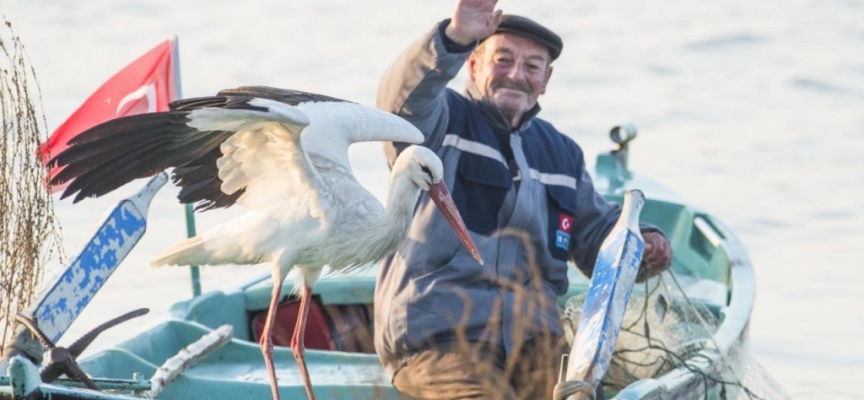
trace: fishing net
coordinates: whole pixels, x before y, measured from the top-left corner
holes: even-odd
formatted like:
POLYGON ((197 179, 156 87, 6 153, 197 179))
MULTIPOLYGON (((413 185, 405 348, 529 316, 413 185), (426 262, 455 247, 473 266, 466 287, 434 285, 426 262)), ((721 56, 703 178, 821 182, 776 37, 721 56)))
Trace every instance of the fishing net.
MULTIPOLYGON (((640 379, 657 378, 669 374, 685 375, 690 374, 694 377, 682 392, 674 394, 674 398, 698 399, 777 400, 790 398, 746 351, 746 345, 738 341, 731 345, 718 343, 714 336, 721 324, 722 315, 719 307, 707 302, 688 298, 675 274, 664 273, 657 277, 637 284, 631 296, 609 369, 601 384, 606 393, 615 393, 640 379)), ((571 343, 585 299, 583 294, 568 299, 563 311, 565 332, 571 343)))
POLYGON ((37 157, 39 144, 45 140, 44 134, 46 125, 44 115, 35 107, 40 101, 39 90, 34 71, 27 59, 20 38, 16 36, 11 24, 4 16, 0 30, 0 108, 0 121, 2 125, 2 136, 0 140, 0 354, 13 333, 15 313, 26 309, 34 299, 36 289, 43 275, 44 267, 51 258, 57 256, 63 259, 61 239, 50 196, 44 185, 45 171, 37 157))

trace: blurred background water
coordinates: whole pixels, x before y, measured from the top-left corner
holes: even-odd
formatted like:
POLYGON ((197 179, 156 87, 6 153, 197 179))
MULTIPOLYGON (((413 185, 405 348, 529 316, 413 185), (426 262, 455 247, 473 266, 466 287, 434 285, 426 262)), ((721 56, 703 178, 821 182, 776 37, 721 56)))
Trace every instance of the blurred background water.
MULTIPOLYGON (((582 145, 592 164, 594 154, 612 147, 606 132, 615 124, 633 121, 641 131, 631 150, 631 168, 652 177, 721 218, 736 231, 750 252, 757 278, 757 296, 750 327, 750 354, 793 398, 864 399, 853 382, 864 373, 864 308, 860 304, 864 273, 860 252, 864 226, 864 0, 718 0, 707 2, 672 0, 663 2, 534 0, 530 2, 500 1, 499 8, 538 19, 564 37, 565 49, 555 68, 541 114, 582 145)), ((299 89, 373 105, 379 76, 402 48, 451 12, 454 2, 437 0, 347 0, 223 2, 151 0, 129 1, 0 0, 0 10, 20 35, 37 74, 49 130, 55 129, 106 79, 164 39, 178 35, 184 97, 210 95, 223 88, 253 84, 299 89)), ((175 201, 176 190, 169 186, 154 199, 147 234, 63 340, 71 340, 101 321, 140 306, 153 309, 145 324, 156 319, 172 302, 189 297, 188 271, 181 268, 150 269, 148 260, 157 251, 185 237, 183 210, 175 201)), ((72 256, 106 208, 140 188, 144 181, 130 184, 110 196, 73 205, 67 201, 56 202, 67 253, 72 256)), ((354 145, 351 155, 358 177, 380 197, 385 193, 387 172, 380 144, 354 145)), ((253 274, 266 273, 266 267, 236 268, 203 268, 203 289, 229 287, 253 274)), ((238 212, 229 210, 198 215, 199 231, 238 212)), ((114 342, 138 328, 121 326, 99 338, 94 346, 114 342)), ((461 89, 464 77, 453 83, 461 89)))

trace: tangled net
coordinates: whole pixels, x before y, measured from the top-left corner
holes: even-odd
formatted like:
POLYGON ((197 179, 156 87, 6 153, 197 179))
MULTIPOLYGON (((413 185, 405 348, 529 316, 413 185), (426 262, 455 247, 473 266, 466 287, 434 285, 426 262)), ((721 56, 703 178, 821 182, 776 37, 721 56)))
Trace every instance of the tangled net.
MULTIPOLYGON (((630 299, 609 369, 601 384, 606 392, 617 392, 640 379, 657 378, 676 369, 683 369, 696 375, 695 383, 685 396, 689 399, 756 400, 786 400, 790 398, 747 352, 740 341, 728 349, 723 349, 714 341, 713 336, 722 322, 719 308, 698 300, 688 298, 674 274, 666 273, 637 285, 630 299), (713 364, 713 368, 699 368, 700 361, 713 364)), ((575 332, 585 299, 584 293, 568 299, 563 312, 565 330, 569 340, 575 332)))
POLYGON ((0 222, 0 300, 0 354, 13 333, 15 313, 25 310, 35 298, 37 286, 42 278, 45 264, 56 255, 63 259, 61 239, 50 196, 44 185, 46 171, 37 156, 38 147, 45 139, 46 124, 44 114, 37 111, 36 104, 40 103, 40 93, 34 70, 29 64, 19 37, 15 35, 11 24, 4 16, 0 34, 0 120, 2 124, 2 136, 0 142, 0 222))

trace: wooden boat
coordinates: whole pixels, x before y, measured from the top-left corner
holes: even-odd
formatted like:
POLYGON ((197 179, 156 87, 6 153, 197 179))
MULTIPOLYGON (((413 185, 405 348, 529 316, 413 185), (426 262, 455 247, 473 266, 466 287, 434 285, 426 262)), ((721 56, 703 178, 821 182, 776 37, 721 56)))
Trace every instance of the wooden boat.
MULTIPOLYGON (((650 304, 662 314, 678 303, 695 310, 701 321, 688 321, 679 313, 677 322, 695 326, 703 331, 703 337, 687 338, 676 351, 679 361, 675 365, 630 371, 627 380, 606 386, 606 399, 681 399, 725 396, 729 380, 714 379, 735 363, 736 349, 747 340, 747 326, 755 295, 754 277, 747 253, 732 231, 708 212, 687 204, 679 197, 652 180, 631 172, 627 166, 628 142, 635 137, 635 128, 614 127, 611 138, 620 148, 598 155, 594 177, 596 187, 608 200, 620 202, 626 189, 639 188, 647 197, 641 220, 661 227, 674 247, 674 259, 670 276, 676 285, 657 298, 650 296, 650 287, 637 285, 630 303, 650 304), (705 325, 705 319, 717 322, 705 325)), ((8 371, 0 370, 0 398, 31 399, 111 399, 150 397, 162 399, 270 399, 270 388, 256 335, 261 329, 261 314, 267 310, 271 290, 269 274, 229 290, 212 291, 173 306, 163 322, 120 343, 98 351, 77 362, 101 391, 86 389, 78 380, 64 379, 42 382, 38 365, 19 355, 8 360, 8 371)), ((315 301, 307 330, 307 363, 318 399, 400 399, 372 348, 372 311, 376 268, 372 266, 356 275, 323 277, 315 287, 315 301)), ((280 346, 274 353, 283 398, 305 399, 304 387, 289 348, 280 346)), ((572 268, 568 293, 559 300, 564 310, 588 290, 589 281, 572 268)), ((286 287, 279 315, 286 327, 292 327, 297 308, 286 287)), ((654 317, 650 330, 660 332, 664 317, 654 317)))

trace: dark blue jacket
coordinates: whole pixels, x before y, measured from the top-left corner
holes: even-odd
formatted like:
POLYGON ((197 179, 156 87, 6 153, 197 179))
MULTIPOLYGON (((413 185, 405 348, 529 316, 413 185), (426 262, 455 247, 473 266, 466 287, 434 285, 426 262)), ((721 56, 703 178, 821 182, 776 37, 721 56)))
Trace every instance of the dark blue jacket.
MULTIPOLYGON (((463 338, 473 341, 499 343, 509 355, 515 345, 541 332, 562 335, 556 299, 568 289, 568 259, 572 259, 589 277, 601 243, 615 223, 620 209, 604 200, 595 190, 587 171, 582 150, 573 140, 557 131, 550 123, 536 117, 537 106, 517 129, 511 129, 497 110, 476 101, 476 89, 470 86, 465 97, 445 87, 466 61, 469 52, 450 52, 443 42, 440 25, 409 47, 384 75, 379 91, 378 106, 403 116, 425 133, 427 145, 441 157, 445 170, 444 178, 486 265, 479 265, 469 254, 427 196, 420 197, 407 239, 394 255, 381 262, 375 294, 375 347, 386 369, 392 374, 417 352, 435 344, 447 343, 463 338)), ((391 164, 401 146, 390 143, 386 148, 391 164)))

